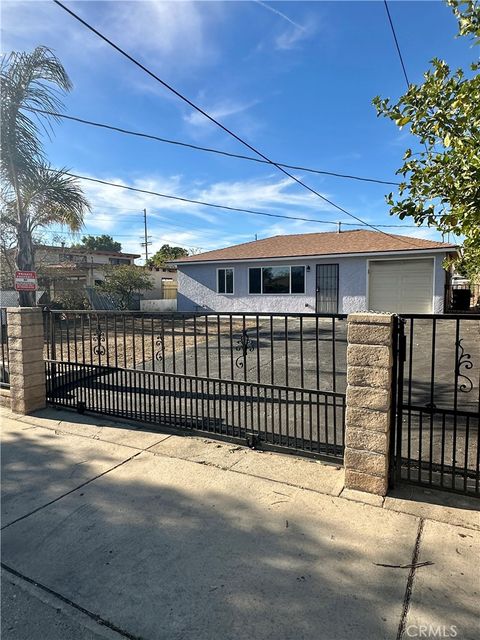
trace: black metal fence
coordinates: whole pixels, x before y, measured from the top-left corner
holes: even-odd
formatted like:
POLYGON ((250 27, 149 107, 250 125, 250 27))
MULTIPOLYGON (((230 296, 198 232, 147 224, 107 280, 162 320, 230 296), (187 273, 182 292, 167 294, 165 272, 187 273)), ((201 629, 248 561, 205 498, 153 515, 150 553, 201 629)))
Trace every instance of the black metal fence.
POLYGON ((1 307, 0 310, 0 387, 5 388, 9 388, 10 384, 9 351, 8 344, 8 336, 7 315, 6 308, 1 307))
POLYGON ((298 452, 337 458, 343 456, 345 403, 345 394, 241 381, 235 381, 158 372, 87 365, 79 367, 76 363, 47 361, 47 397, 52 404, 150 423, 242 440, 253 446, 267 445, 279 449, 292 449, 298 452))
POLYGON ((208 314, 115 312, 75 312, 51 311, 47 314, 47 328, 46 359, 125 368, 139 370, 275 384, 313 389, 344 392, 346 385, 346 315, 212 313, 208 314))
POLYGON ((397 477, 423 485, 433 486, 480 496, 479 487, 480 440, 479 435, 480 395, 479 389, 480 367, 480 315, 449 315, 441 316, 415 315, 405 315, 400 326, 404 337, 400 361, 405 360, 400 372, 397 423, 397 477))
POLYGON ((49 402, 69 407, 250 441, 254 439, 265 444, 323 456, 339 457, 343 455, 346 373, 346 315, 279 314, 171 314, 124 312, 55 312, 48 312, 46 326, 46 351, 48 382, 47 395, 49 402))

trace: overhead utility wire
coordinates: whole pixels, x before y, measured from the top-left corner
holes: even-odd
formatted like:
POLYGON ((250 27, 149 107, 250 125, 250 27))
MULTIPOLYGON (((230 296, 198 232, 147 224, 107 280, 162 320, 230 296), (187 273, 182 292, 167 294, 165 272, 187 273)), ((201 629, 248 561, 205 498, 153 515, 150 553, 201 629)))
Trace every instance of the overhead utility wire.
MULTIPOLYGON (((142 189, 122 184, 118 184, 100 179, 83 176, 69 172, 50 169, 50 171, 67 175, 75 178, 115 187, 146 194, 153 195, 168 199, 185 202, 198 205, 244 213, 255 215, 260 215, 270 217, 281 218, 314 222, 325 224, 336 224, 336 222, 292 216, 262 212, 254 210, 207 202, 169 194, 166 194, 150 190, 142 189)), ((351 223, 341 223, 344 224, 353 224, 351 223)))
MULTIPOLYGON (((391 15, 389 9, 388 5, 387 0, 384 0, 384 4, 392 33, 398 55, 401 64, 407 87, 407 91, 410 87, 410 83, 400 46, 399 41, 397 37, 396 32, 391 15)), ((424 141, 423 146, 426 152, 428 153, 427 143, 424 141)))
MULTIPOLYGON (((254 215, 319 223, 319 224, 338 225, 337 221, 313 219, 309 218, 270 213, 249 209, 236 207, 183 197, 134 187, 128 185, 115 183, 100 179, 80 175, 65 171, 49 169, 51 172, 64 174, 77 179, 85 180, 105 185, 164 198, 218 209, 223 209, 236 212, 246 213, 254 215)), ((358 223, 350 223, 341 221, 341 225, 358 227, 359 226, 372 226, 366 223, 356 224, 358 223)), ((405 225, 393 225, 401 228, 405 228, 405 225)), ((390 228, 392 225, 378 225, 390 228)))
MULTIPOLYGON (((95 220, 104 221, 109 221, 138 220, 138 217, 130 214, 124 216, 122 215, 114 217, 104 216, 95 216, 95 220)), ((189 225, 180 225, 172 223, 167 220, 160 218, 154 218, 155 221, 162 225, 169 225, 185 229, 196 230, 204 230, 204 227, 200 227, 196 228, 189 225)), ((413 228, 418 229, 418 225, 410 225, 394 224, 392 225, 377 225, 387 228, 392 228, 392 227, 405 229, 406 228, 413 228)), ((314 221, 316 222, 338 226, 339 221, 322 221, 315 219, 314 221)), ((340 221, 341 225, 358 227, 363 226, 359 224, 340 221)), ((151 214, 155 214, 155 210, 153 209, 151 214)))
MULTIPOLYGON (((68 236, 70 237, 76 234, 71 232, 63 231, 47 230, 49 231, 44 232, 53 236, 68 236)), ((131 234, 119 234, 113 233, 108 235, 113 238, 122 238, 127 237, 132 238, 131 234)), ((178 242, 181 246, 192 249, 206 249, 197 245, 195 246, 184 244, 186 243, 178 242)), ((101 237, 106 234, 90 233, 86 230, 82 232, 83 234, 95 237, 101 237)), ((166 236, 169 234, 164 234, 162 235, 166 236)))
MULTIPOLYGON (((156 226, 158 225, 162 227, 168 225, 176 228, 183 229, 191 231, 204 231, 206 227, 195 227, 191 225, 180 225, 169 221, 162 218, 154 217, 153 220, 156 226)), ((134 216, 129 214, 125 216, 121 215, 113 217, 102 216, 96 215, 92 221, 93 222, 99 221, 102 222, 120 222, 125 220, 128 221, 136 220, 139 221, 139 216, 134 216)), ((155 213, 153 210, 153 214, 155 213)))
POLYGON ((394 40, 401 65, 406 82, 408 88, 410 84, 408 76, 402 54, 399 44, 394 26, 389 9, 388 5, 387 0, 384 0, 384 4, 388 18, 394 40))
MULTIPOLYGON (((225 151, 213 148, 201 146, 181 141, 169 139, 147 133, 134 131, 111 125, 88 120, 74 116, 69 115, 37 108, 30 107, 25 109, 27 110, 68 120, 129 135, 196 150, 225 156, 233 158, 251 161, 264 164, 271 164, 269 161, 254 157, 225 151)), ((340 173, 287 164, 278 162, 277 164, 282 167, 323 175, 381 184, 388 185, 398 186, 400 182, 395 182, 340 173)))
MULTIPOLYGON (((272 161, 265 155, 236 134, 166 82, 125 51, 66 6, 58 0, 52 0, 56 4, 91 31, 142 70, 179 98, 242 144, 301 186, 310 192, 358 222, 371 228, 389 237, 393 237, 390 234, 380 230, 374 225, 368 223, 327 198, 295 176, 278 164, 272 161)), ((403 243, 413 247, 418 246, 404 239, 398 238, 403 243)))

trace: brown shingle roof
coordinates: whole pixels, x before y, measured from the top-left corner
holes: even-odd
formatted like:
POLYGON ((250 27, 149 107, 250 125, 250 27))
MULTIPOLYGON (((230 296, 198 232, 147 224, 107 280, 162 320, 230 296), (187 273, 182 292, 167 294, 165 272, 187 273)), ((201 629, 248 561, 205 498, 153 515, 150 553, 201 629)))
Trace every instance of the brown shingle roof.
POLYGON ((336 232, 316 233, 276 236, 190 256, 176 260, 177 264, 193 262, 259 259, 289 257, 320 256, 325 255, 389 252, 404 252, 433 249, 455 250, 455 245, 405 236, 391 235, 369 230, 353 230, 340 233, 336 232))

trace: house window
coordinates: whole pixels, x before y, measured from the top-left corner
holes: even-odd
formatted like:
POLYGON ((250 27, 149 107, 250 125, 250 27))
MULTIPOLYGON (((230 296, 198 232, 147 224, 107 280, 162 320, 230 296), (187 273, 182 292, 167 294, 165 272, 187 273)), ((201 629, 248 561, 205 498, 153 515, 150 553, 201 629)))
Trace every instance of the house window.
POLYGON ((261 294, 262 290, 262 268, 249 268, 249 294, 261 294))
POLYGON ((276 266, 273 267, 249 268, 249 294, 301 294, 305 293, 305 266, 276 266))
POLYGON ((109 258, 109 263, 112 265, 125 265, 130 264, 130 259, 126 258, 109 258))
POLYGON ((291 293, 296 294, 301 294, 305 293, 305 267, 301 266, 291 266, 291 293))
POLYGON ((233 268, 222 268, 217 270, 217 293, 222 294, 234 294, 234 272, 233 268))

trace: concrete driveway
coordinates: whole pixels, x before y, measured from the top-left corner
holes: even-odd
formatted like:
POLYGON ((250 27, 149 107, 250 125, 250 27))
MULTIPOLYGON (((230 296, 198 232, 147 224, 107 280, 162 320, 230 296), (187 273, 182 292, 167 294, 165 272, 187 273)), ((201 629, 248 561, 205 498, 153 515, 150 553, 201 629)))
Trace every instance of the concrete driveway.
POLYGON ((459 498, 450 506, 440 506, 406 495, 384 500, 343 491, 343 472, 339 467, 277 454, 262 453, 214 441, 156 433, 72 413, 51 410, 18 419, 3 413, 2 482, 4 497, 2 504, 2 637, 7 640, 116 638, 221 640, 236 639, 390 639, 408 637, 422 625, 455 626, 462 640, 478 638, 478 584, 476 567, 480 538, 475 501, 459 498))

